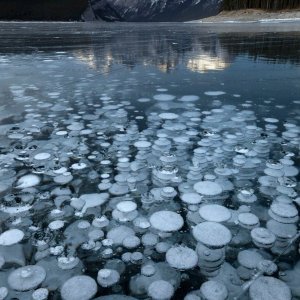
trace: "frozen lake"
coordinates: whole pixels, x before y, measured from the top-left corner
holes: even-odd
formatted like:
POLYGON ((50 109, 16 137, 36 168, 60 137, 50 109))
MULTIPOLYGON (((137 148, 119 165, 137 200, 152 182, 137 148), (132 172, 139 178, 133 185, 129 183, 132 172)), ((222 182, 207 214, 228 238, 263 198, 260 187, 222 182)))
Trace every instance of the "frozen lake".
POLYGON ((299 226, 298 215, 299 210, 300 80, 300 38, 299 23, 218 25, 164 23, 158 24, 56 23, 0 23, 0 299, 158 299, 183 299, 187 300, 212 299, 290 300, 300 298, 299 226))

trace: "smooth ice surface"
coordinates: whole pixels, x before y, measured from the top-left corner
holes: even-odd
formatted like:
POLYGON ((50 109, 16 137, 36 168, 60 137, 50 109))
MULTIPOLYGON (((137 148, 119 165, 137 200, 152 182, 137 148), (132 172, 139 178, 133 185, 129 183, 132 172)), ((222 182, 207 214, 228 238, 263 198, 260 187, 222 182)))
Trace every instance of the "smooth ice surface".
POLYGON ((0 295, 9 299, 133 299, 182 299, 186 300, 213 299, 287 299, 300 297, 299 232, 299 117, 300 41, 299 24, 246 24, 230 25, 180 24, 40 23, 0 23, 0 295))

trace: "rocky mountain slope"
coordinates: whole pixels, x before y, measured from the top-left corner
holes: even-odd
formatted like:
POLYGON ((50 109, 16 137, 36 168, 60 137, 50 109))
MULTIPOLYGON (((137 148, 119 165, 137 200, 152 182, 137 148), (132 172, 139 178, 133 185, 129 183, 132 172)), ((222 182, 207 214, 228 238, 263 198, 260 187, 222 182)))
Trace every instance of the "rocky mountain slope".
POLYGON ((113 21, 138 21, 142 22, 155 21, 184 21, 202 18, 217 14, 219 11, 223 0, 0 0, 0 20, 28 20, 55 21, 60 20, 64 21, 75 20, 94 21, 92 20, 113 21))
POLYGON ((126 21, 184 21, 206 17, 217 14, 219 11, 221 6, 222 0, 90 0, 89 8, 88 8, 83 15, 83 20, 92 20, 99 19, 115 21, 115 20, 126 21))

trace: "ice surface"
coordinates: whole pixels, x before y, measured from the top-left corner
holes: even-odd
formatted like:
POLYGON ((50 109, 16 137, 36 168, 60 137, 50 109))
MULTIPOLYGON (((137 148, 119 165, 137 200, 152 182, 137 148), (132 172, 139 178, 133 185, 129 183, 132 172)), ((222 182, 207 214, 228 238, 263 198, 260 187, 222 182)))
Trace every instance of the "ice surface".
POLYGON ((260 19, 259 22, 264 23, 283 23, 288 22, 286 23, 291 22, 299 22, 300 20, 300 18, 281 18, 283 19, 277 18, 273 18, 275 19, 260 19))
POLYGON ((298 27, 292 24, 268 25, 263 24, 214 26, 185 24, 136 24, 40 23, 2 23, 0 27, 0 149, 0 292, 9 299, 140 299, 150 297, 154 299, 251 299, 299 296, 299 182, 299 100, 299 54, 300 40, 298 27))

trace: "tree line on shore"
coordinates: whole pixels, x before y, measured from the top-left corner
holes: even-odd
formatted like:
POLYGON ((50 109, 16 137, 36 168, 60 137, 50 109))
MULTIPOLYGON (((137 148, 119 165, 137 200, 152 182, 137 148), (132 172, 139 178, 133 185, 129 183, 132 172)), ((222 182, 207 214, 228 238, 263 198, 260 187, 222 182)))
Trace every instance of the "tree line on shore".
POLYGON ((247 8, 258 9, 274 10, 291 9, 300 8, 300 1, 298 0, 224 0, 223 5, 223 9, 226 10, 249 9, 247 8))

